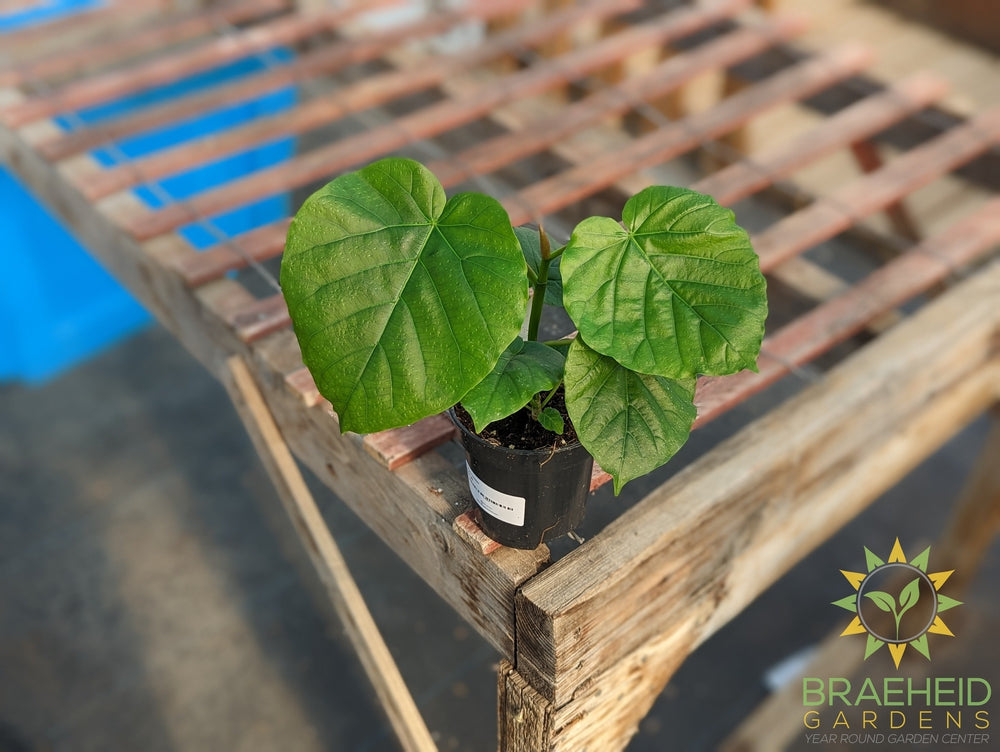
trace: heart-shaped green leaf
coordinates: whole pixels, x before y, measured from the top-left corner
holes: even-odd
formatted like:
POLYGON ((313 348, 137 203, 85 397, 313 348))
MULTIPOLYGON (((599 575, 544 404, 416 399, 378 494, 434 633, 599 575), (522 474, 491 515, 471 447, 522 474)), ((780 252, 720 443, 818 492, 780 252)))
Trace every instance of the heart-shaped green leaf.
POLYGON ((544 390, 551 390, 558 384, 563 374, 564 356, 552 348, 535 341, 525 341, 518 336, 501 355, 491 372, 462 398, 462 404, 472 417, 477 431, 481 431, 490 423, 508 416, 525 406, 534 395, 544 390))
POLYGON ((632 197, 623 209, 623 226, 606 217, 592 217, 578 224, 562 257, 563 303, 588 345, 634 371, 679 378, 702 374, 720 375, 755 368, 767 314, 766 285, 746 232, 735 223, 734 214, 703 194, 680 188, 653 186, 632 197))
POLYGON ((570 346, 566 361, 565 380, 567 410, 581 442, 603 469, 613 476, 616 495, 625 483, 660 466, 676 453, 687 440, 697 412, 693 402, 695 378, 675 380, 659 376, 640 374, 624 367, 615 360, 592 350, 577 337, 570 346))
MULTIPOLYGON (((520 243, 527 264, 537 276, 541 262, 540 239, 538 230, 522 226, 513 229, 520 243)), ((559 258, 551 260, 548 272, 544 302, 549 305, 562 308, 562 281, 559 268, 559 258)))
POLYGON ((551 407, 546 407, 539 412, 538 421, 544 428, 557 434, 563 434, 565 427, 565 423, 563 418, 559 411, 551 407))
POLYGON ((281 271, 282 287, 303 356, 321 394, 330 400, 340 417, 342 430, 370 432, 407 424, 450 407, 487 375, 521 327, 527 302, 527 267, 506 213, 497 200, 478 194, 459 194, 448 201, 438 180, 424 167, 409 159, 389 158, 337 178, 308 199, 291 224, 281 271))

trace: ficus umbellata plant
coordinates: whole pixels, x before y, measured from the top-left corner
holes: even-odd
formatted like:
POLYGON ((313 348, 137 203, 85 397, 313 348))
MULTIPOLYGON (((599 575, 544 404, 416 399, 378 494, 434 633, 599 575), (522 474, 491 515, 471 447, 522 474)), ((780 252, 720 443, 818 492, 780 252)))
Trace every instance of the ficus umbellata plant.
POLYGON ((341 430, 366 433, 409 424, 462 403, 478 430, 525 407, 548 429, 561 434, 563 418, 547 404, 559 386, 564 388, 566 409, 581 443, 614 480, 616 494, 625 483, 662 465, 685 443, 696 415, 693 401, 696 376, 755 370, 767 311, 765 281, 746 231, 736 224, 733 213, 705 195, 683 188, 653 185, 628 199, 620 220, 594 216, 578 223, 567 244, 554 249, 544 232, 513 226, 498 200, 474 191, 449 197, 429 169, 407 158, 387 158, 335 179, 308 198, 290 224, 280 280, 306 366, 339 416, 341 430), (563 306, 577 328, 576 336, 553 341, 538 341, 539 322, 544 305, 563 306))

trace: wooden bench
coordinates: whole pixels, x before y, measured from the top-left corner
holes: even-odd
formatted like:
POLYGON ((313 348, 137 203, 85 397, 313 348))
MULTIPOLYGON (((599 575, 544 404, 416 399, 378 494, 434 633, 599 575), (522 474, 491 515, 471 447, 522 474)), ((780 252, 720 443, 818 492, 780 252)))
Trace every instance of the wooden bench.
MULTIPOLYGON (((855 45, 806 56, 789 46, 803 19, 754 13, 746 0, 641 5, 630 0, 540 4, 480 0, 461 13, 433 13, 396 25, 371 22, 372 2, 326 6, 280 0, 205 3, 162 0, 111 0, 102 7, 5 38, 0 65, 0 156, 209 369, 231 388, 278 479, 295 476, 294 463, 280 454, 283 443, 499 651, 499 748, 506 751, 621 749, 683 659, 806 554, 1000 397, 1000 262, 990 260, 1000 242, 1000 200, 981 191, 959 219, 925 237, 903 203, 911 193, 995 154, 1000 137, 1000 109, 961 119, 926 113, 947 90, 946 81, 923 74, 884 84, 863 77, 872 53, 855 45), (700 381, 699 426, 863 332, 875 341, 844 358, 812 385, 691 464, 574 551, 553 562, 547 547, 522 552, 488 545, 464 513, 472 506, 463 473, 439 447, 453 438, 450 423, 439 416, 410 427, 368 436, 344 435, 303 367, 274 274, 287 220, 225 240, 212 222, 219 214, 263 198, 306 188, 390 152, 428 161, 447 188, 468 185, 499 194, 515 224, 542 220, 551 228, 570 228, 587 202, 612 204, 628 193, 701 163, 719 168, 692 184, 727 205, 750 200, 782 207, 783 217, 753 235, 769 277, 816 303, 804 314, 768 332, 758 372, 700 381), (128 137, 293 84, 301 93, 294 110, 105 168, 89 154, 128 137), (289 161, 157 209, 148 208, 131 190, 288 135, 301 137, 299 153, 289 161), (54 119, 249 56, 268 63, 254 75, 95 125, 65 130, 54 119), (745 156, 740 130, 776 108, 801 106, 821 94, 842 104, 811 129, 745 156), (882 252, 869 275, 852 285, 803 254, 837 236, 882 252), (859 158, 858 174, 814 197, 790 182, 795 172, 843 150, 859 158), (193 223, 220 240, 199 253, 177 233, 193 223), (685 110, 685 92, 715 81, 707 107, 685 110), (909 126, 933 134, 913 146, 897 136, 909 126), (440 50, 448 30, 473 41, 440 50), (924 296, 936 298, 906 316, 899 307, 924 296), (891 217, 888 234, 867 221, 880 213, 891 217), (273 431, 259 433, 261 413, 273 419, 273 431), (296 50, 291 61, 273 56, 276 47, 296 50)), ((332 540, 294 481, 282 489, 320 571, 331 572, 332 540)), ((400 733, 407 749, 427 749, 427 738, 400 733)), ((963 509, 964 519, 983 513, 978 502, 963 509)))

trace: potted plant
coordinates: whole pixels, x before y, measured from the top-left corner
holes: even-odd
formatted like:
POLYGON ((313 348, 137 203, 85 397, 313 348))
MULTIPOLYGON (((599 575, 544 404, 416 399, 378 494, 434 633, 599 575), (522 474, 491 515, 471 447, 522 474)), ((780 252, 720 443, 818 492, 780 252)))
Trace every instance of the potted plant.
POLYGON ((513 227, 499 201, 474 191, 447 198, 438 180, 422 165, 409 159, 387 158, 333 180, 306 200, 290 225, 280 281, 306 365, 338 414, 342 431, 373 432, 404 425, 449 409, 459 426, 468 455, 470 488, 483 513, 483 530, 503 544, 530 549, 579 523, 591 473, 591 455, 613 478, 616 495, 625 483, 662 465, 685 443, 696 415, 693 402, 696 374, 722 375, 756 367, 767 308, 764 279, 745 230, 711 198, 683 188, 651 186, 627 200, 620 220, 595 216, 578 223, 567 245, 552 249, 545 232, 513 227), (576 335, 548 342, 537 339, 544 305, 563 306, 577 328, 576 335))

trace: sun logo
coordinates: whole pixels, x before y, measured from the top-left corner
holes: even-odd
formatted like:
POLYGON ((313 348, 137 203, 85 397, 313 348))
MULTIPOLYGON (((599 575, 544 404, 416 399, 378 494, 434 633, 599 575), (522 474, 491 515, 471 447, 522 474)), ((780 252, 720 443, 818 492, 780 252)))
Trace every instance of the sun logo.
POLYGON ((940 590, 954 570, 927 574, 930 547, 908 562, 897 538, 886 563, 865 547, 867 573, 840 570, 856 592, 832 604, 855 613, 855 617, 841 635, 867 634, 866 659, 886 644, 897 669, 908 644, 929 660, 928 634, 955 636, 941 618, 940 613, 962 604, 957 600, 940 594, 940 590))

